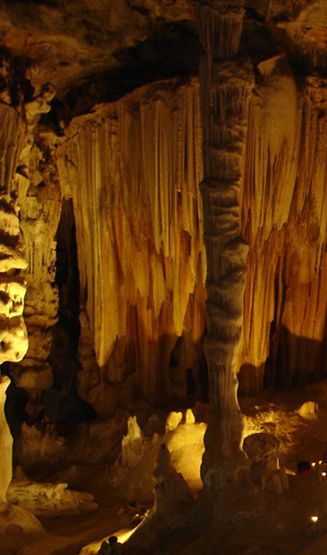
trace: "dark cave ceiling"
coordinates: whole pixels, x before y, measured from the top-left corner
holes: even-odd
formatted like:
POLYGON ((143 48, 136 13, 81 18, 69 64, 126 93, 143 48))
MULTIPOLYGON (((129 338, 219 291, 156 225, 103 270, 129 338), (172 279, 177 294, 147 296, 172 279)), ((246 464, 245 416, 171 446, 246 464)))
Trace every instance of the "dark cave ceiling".
MULTIPOLYGON (((89 110, 95 103, 114 99, 144 83, 171 76, 196 74, 201 50, 196 22, 196 0, 70 0, 63 2, 56 0, 2 0, 0 4, 0 34, 3 47, 18 59, 36 92, 46 81, 52 81, 57 91, 57 98, 64 102, 72 115, 89 110)), ((246 0, 244 4, 245 14, 242 48, 252 56, 255 63, 286 49, 290 58, 300 71, 326 73, 327 29, 327 3, 323 0, 246 0)), ((230 10, 236 2, 217 2, 230 10)))

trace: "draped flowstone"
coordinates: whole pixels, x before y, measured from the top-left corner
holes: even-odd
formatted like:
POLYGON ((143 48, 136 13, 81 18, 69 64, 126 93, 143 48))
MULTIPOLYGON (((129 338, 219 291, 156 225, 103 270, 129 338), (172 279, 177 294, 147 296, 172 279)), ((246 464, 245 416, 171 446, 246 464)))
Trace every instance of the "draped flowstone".
POLYGON ((80 358, 83 368, 79 375, 80 393, 101 412, 112 410, 114 400, 132 387, 136 387, 152 402, 164 402, 168 397, 183 398, 187 392, 187 370, 199 387, 198 368, 204 324, 205 274, 206 270, 202 234, 202 205, 198 185, 202 178, 201 135, 198 84, 193 81, 183 84, 173 80, 142 88, 114 103, 100 106, 94 114, 76 118, 67 133, 67 141, 62 145, 59 166, 62 188, 71 189, 76 225, 81 298, 81 324, 80 358))

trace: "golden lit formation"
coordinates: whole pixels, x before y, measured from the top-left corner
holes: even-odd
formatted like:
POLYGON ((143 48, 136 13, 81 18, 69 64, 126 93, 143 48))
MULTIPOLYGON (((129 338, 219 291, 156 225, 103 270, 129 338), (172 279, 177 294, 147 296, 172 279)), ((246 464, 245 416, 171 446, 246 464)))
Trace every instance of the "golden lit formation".
POLYGON ((327 553, 327 287, 327 31, 327 3, 323 0, 115 0, 2 0, 0 26, 0 555, 196 555, 316 555, 327 553))

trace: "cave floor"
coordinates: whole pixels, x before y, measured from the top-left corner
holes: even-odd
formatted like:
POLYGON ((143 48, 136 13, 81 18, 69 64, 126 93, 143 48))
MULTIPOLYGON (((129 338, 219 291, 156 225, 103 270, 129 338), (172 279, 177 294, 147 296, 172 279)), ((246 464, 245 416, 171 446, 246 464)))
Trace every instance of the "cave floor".
MULTIPOLYGON (((223 535, 218 533, 219 521, 201 533, 192 542, 186 530, 174 532, 168 541, 160 541, 158 549, 150 552, 165 555, 192 555, 196 553, 205 555, 327 555, 327 483, 322 483, 315 473, 301 476, 291 476, 289 491, 281 495, 253 491, 249 494, 246 488, 238 488, 237 492, 230 491, 228 495, 235 496, 230 502, 234 503, 237 496, 238 513, 245 513, 249 501, 254 509, 245 514, 243 522, 236 520, 229 524, 223 535), (317 526, 311 523, 310 516, 318 514, 320 518, 317 526), (259 513, 265 506, 264 515, 259 513)), ((79 555, 96 555, 103 538, 118 531, 118 535, 128 528, 130 519, 119 505, 113 506, 101 507, 92 514, 73 517, 41 519, 48 535, 43 539, 19 551, 19 555, 79 555)))
MULTIPOLYGON (((241 398, 241 405, 245 418, 246 434, 258 431, 271 431, 282 441, 285 460, 289 476, 289 490, 282 494, 264 492, 253 486, 236 486, 225 493, 220 502, 221 514, 216 515, 211 526, 199 531, 198 537, 190 538, 190 530, 170 531, 171 541, 159 541, 157 549, 152 550, 151 554, 170 555, 191 555, 195 554, 212 555, 327 555, 327 478, 322 475, 323 467, 319 462, 327 450, 327 381, 317 385, 284 393, 266 393, 255 398, 241 398), (296 474, 297 461, 316 461, 316 467, 307 473, 296 474), (313 515, 319 516, 319 521, 315 524, 310 521, 313 515)), ((139 509, 123 503, 124 485, 113 494, 102 481, 102 473, 88 486, 99 502, 99 508, 92 513, 68 517, 40 518, 47 535, 13 553, 20 555, 96 555, 103 537, 131 529, 132 518, 139 509)), ((141 472, 151 480, 151 470, 143 463, 141 472)))

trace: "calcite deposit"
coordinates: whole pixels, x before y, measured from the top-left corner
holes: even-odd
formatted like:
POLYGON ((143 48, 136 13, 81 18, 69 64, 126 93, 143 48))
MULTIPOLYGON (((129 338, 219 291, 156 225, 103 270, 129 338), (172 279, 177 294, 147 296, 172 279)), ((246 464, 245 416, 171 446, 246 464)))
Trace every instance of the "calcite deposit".
POLYGON ((59 171, 62 182, 70 186, 75 215, 80 283, 80 305, 83 316, 80 343, 82 370, 79 375, 79 392, 101 412, 111 408, 113 387, 121 397, 119 385, 128 381, 152 402, 161 402, 168 397, 183 398, 187 393, 187 370, 191 371, 199 391, 201 387, 199 373, 200 342, 204 329, 204 283, 206 268, 204 247, 202 241, 202 206, 198 186, 202 176, 201 141, 198 88, 194 82, 181 86, 175 81, 147 87, 113 104, 99 107, 95 114, 75 119, 67 131, 67 138, 60 148, 59 171), (89 352, 93 346, 94 358, 89 352))
MULTIPOLYGON (((207 518, 213 540, 207 551, 213 553, 217 540, 226 554, 246 551, 237 538, 252 533, 252 552, 265 552, 266 547, 256 540, 257 529, 265 529, 270 539, 293 529, 297 544, 272 546, 272 554, 286 548, 297 554, 306 542, 301 535, 308 507, 326 514, 318 485, 311 485, 316 505, 306 500, 298 515, 299 527, 287 511, 287 498, 295 508, 301 496, 299 481, 285 477, 306 454, 297 447, 324 422, 324 405, 316 405, 326 377, 327 93, 327 8, 324 0, 69 0, 2 0, 0 10, 0 308, 1 419, 0 502, 5 509, 12 472, 12 442, 8 422, 14 437, 14 465, 46 481, 56 500, 55 512, 65 511, 65 501, 80 499, 58 484, 87 487, 99 496, 99 514, 105 523, 109 503, 106 487, 131 507, 156 500, 146 522, 157 527, 150 546, 165 552, 173 545, 171 528, 203 531, 207 518), (246 395, 272 395, 272 390, 290 390, 315 383, 289 417, 277 418, 273 410, 263 408, 255 423, 245 411, 246 395), (270 502, 272 507, 270 524, 265 520, 270 502), (204 489, 194 503, 188 488, 197 494, 204 489), (174 506, 174 495, 181 497, 181 506, 174 506), (283 454, 293 457, 287 469, 283 454), (154 472, 155 494, 148 476, 154 472)), ((71 539, 44 540, 44 550, 81 549, 92 537, 71 539)), ((29 507, 38 503, 39 488, 25 478, 17 487, 29 507)), ((324 463, 323 439, 317 448, 306 447, 314 461, 324 463)), ((41 551, 34 544, 20 555, 41 551)), ((43 512, 52 513, 47 500, 43 512)))

